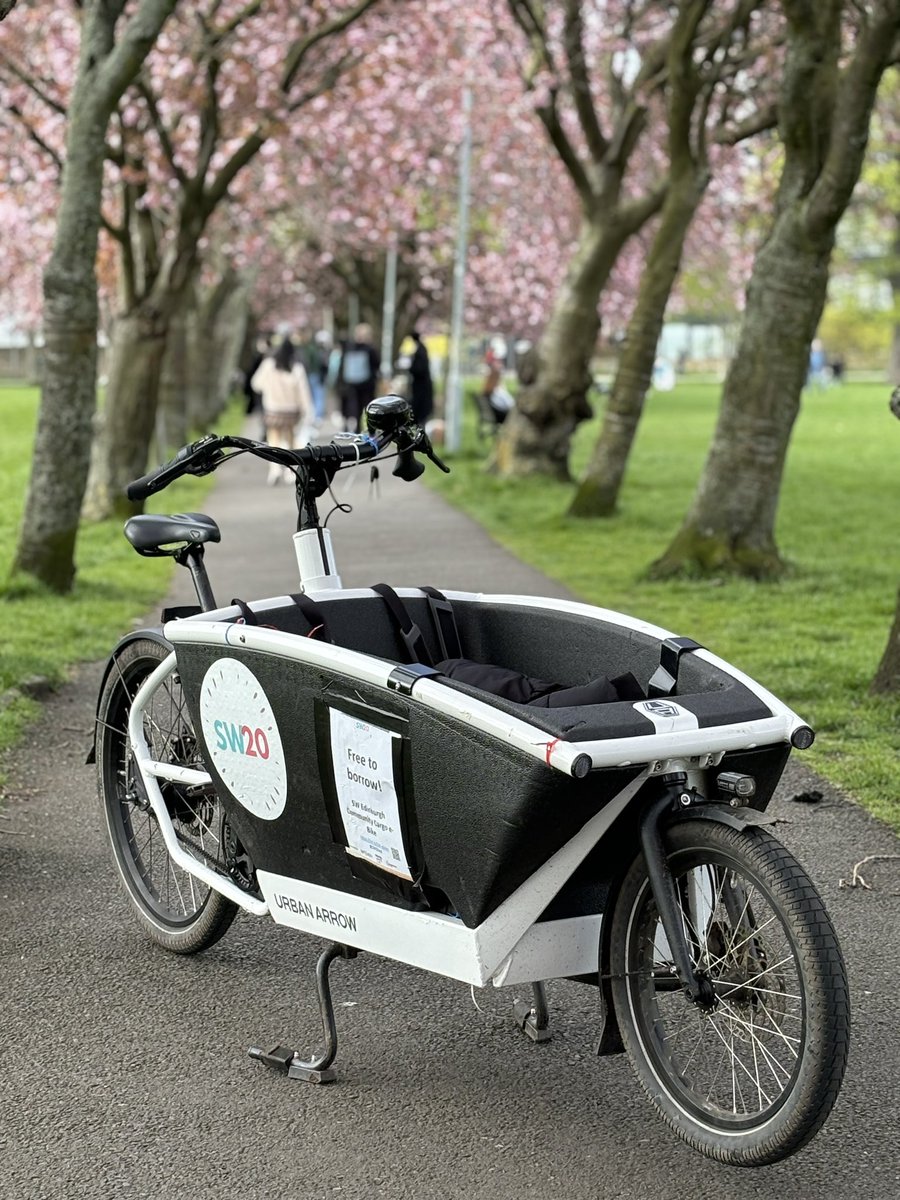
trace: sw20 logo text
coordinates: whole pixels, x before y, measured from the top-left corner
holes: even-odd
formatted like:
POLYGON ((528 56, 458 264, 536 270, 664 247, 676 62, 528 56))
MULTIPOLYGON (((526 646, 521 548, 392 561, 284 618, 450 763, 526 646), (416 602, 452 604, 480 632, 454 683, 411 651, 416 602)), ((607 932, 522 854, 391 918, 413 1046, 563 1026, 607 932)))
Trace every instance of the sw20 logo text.
POLYGON ((233 722, 216 720, 213 725, 216 735, 216 744, 218 749, 230 751, 250 757, 258 757, 265 760, 269 758, 269 744, 265 732, 259 727, 252 729, 247 725, 239 726, 233 722))

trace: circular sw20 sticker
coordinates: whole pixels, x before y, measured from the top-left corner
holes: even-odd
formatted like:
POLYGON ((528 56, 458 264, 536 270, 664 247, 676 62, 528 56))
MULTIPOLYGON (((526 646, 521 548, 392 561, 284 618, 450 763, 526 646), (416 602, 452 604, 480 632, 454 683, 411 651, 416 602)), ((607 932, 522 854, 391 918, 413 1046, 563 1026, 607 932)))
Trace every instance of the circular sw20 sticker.
POLYGON ((218 772, 228 788, 242 806, 261 819, 274 820, 284 811, 287 793, 287 781, 283 749, 273 710, 258 679, 244 664, 234 659, 225 657, 217 660, 207 671, 201 687, 200 704, 201 724, 206 745, 218 772))

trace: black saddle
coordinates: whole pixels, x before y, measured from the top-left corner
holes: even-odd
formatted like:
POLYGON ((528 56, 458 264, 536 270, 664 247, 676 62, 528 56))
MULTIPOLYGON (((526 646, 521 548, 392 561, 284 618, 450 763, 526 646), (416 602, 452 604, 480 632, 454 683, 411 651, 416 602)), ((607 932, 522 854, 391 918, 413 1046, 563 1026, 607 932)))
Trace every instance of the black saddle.
POLYGON ((187 545, 221 541, 220 529, 212 518, 202 513, 185 513, 172 515, 154 514, 143 514, 132 517, 125 523, 124 532, 129 542, 139 553, 150 556, 175 555, 187 545))

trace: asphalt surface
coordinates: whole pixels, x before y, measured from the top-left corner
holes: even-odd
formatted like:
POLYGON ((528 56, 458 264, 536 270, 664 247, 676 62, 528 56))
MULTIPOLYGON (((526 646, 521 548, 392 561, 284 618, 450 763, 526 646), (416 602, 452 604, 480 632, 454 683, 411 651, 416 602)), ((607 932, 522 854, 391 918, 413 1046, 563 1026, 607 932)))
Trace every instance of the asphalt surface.
MULTIPOLYGON (((900 863, 874 863, 864 873, 873 890, 839 888, 864 855, 900 852, 898 840, 851 802, 792 766, 777 801, 781 835, 813 875, 835 922, 849 963, 854 1017, 851 1057, 843 1091, 829 1122, 811 1146, 778 1166, 745 1172, 711 1163, 678 1141, 649 1108, 624 1057, 596 1059, 597 993, 567 982, 549 985, 553 1041, 533 1046, 512 1025, 512 1003, 522 989, 477 991, 478 1010, 467 987, 367 955, 334 965, 332 976, 340 1036, 338 1083, 323 1088, 289 1081, 247 1058, 247 1046, 285 1041, 311 1050, 321 1037, 311 981, 319 941, 242 914, 220 944, 193 959, 169 955, 146 940, 128 910, 102 830, 92 768, 83 766, 102 664, 87 665, 50 702, 25 743, 12 757, 7 807, 0 830, 0 1200, 55 1198, 268 1198, 580 1200, 643 1196, 886 1198, 900 1196, 900 1022, 897 993, 900 863), (825 792, 822 803, 802 806, 789 797, 815 784, 825 792)), ((423 486, 381 479, 377 497, 362 470, 344 496, 358 511, 331 521, 345 584, 390 582, 567 596, 565 591, 515 560, 423 486)), ((282 594, 295 588, 290 491, 264 485, 265 466, 241 459, 223 471, 206 508, 220 522, 224 541, 207 555, 220 600, 282 594)), ((189 600, 186 575, 169 599, 189 600)))

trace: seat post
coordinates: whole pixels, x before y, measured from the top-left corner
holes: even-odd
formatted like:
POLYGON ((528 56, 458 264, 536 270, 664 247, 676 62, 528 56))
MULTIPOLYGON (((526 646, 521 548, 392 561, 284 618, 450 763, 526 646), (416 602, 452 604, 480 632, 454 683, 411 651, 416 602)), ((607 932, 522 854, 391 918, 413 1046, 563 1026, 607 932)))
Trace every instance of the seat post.
POLYGON ((211 611, 216 609, 217 605, 205 566, 204 559, 204 546, 197 544, 192 544, 185 547, 174 556, 176 563, 189 568, 199 603, 203 611, 211 611))

